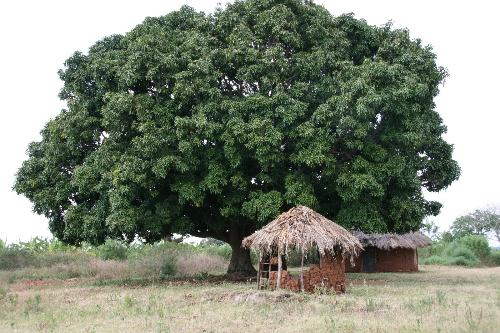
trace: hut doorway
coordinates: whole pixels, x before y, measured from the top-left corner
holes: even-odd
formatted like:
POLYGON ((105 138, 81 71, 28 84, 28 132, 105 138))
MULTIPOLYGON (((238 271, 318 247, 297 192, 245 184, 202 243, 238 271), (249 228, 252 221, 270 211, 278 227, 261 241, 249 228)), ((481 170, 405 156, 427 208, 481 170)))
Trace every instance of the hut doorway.
POLYGON ((362 271, 370 273, 375 272, 376 266, 376 249, 373 247, 367 247, 363 253, 363 258, 362 263, 363 261, 363 267, 362 271))

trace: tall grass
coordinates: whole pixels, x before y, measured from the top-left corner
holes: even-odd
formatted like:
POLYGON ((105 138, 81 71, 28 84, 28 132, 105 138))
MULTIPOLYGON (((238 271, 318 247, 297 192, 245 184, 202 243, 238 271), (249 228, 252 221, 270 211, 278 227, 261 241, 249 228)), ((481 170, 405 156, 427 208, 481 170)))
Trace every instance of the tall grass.
POLYGON ((0 274, 12 281, 20 279, 35 279, 89 277, 100 279, 162 279, 176 277, 193 276, 224 273, 231 255, 231 248, 227 245, 197 246, 164 241, 153 244, 135 244, 129 245, 113 240, 109 240, 103 245, 96 247, 86 245, 79 247, 67 246, 56 240, 35 239, 29 242, 13 244, 0 249, 0 274))

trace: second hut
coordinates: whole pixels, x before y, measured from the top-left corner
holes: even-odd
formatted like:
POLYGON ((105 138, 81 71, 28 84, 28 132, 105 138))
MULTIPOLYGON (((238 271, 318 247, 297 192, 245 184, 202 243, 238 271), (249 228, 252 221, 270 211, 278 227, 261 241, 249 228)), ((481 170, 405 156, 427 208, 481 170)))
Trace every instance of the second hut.
POLYGON ((259 290, 266 279, 272 289, 286 288, 295 291, 304 291, 313 292, 318 287, 335 290, 337 292, 345 292, 345 261, 357 256, 362 249, 361 242, 348 231, 320 214, 305 206, 298 206, 280 215, 270 223, 243 240, 242 246, 246 248, 253 248, 259 251, 259 266, 257 280, 259 290), (290 275, 286 266, 286 257, 290 249, 298 250, 302 255, 302 261, 300 271, 300 276, 296 278, 290 275), (320 259, 320 265, 313 265, 305 272, 303 266, 304 256, 311 248, 317 248, 320 259))
POLYGON ((364 249, 354 261, 346 263, 346 268, 347 272, 362 272, 366 273, 379 272, 414 272, 418 271, 418 257, 417 248, 428 246, 432 243, 429 238, 419 232, 414 232, 403 234, 393 234, 389 233, 383 234, 366 234, 360 231, 357 231, 352 233, 360 242, 363 245, 364 249))

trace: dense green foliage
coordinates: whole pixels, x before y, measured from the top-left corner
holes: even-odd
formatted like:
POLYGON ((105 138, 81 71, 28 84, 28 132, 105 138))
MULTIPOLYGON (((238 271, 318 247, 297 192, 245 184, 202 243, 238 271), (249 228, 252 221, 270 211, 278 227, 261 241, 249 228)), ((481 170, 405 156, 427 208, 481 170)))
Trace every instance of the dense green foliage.
POLYGON ((455 238, 459 238, 468 235, 479 235, 486 236, 492 233, 500 243, 500 213, 492 209, 489 210, 476 210, 473 212, 463 216, 458 217, 453 223, 450 229, 451 234, 455 238))
POLYGON ((110 239, 107 239, 105 243, 99 246, 97 249, 99 257, 104 260, 123 260, 127 258, 127 252, 128 250, 126 245, 122 241, 110 239))
POLYGON ((432 246, 425 248, 419 250, 420 264, 447 265, 477 266, 480 265, 500 265, 498 250, 492 250, 489 246, 487 239, 483 236, 475 235, 468 235, 459 239, 450 241, 442 240, 435 242, 432 246))
MULTIPOLYGON (((369 232, 405 232, 419 229, 424 216, 438 214, 441 204, 423 199, 422 188, 433 191, 444 189, 459 176, 459 167, 452 157, 452 146, 441 137, 446 130, 433 101, 447 72, 437 64, 431 48, 411 39, 407 30, 393 29, 390 24, 377 28, 349 15, 334 17, 324 8, 309 1, 289 0, 249 0, 235 2, 209 16, 186 7, 162 17, 148 18, 127 34, 109 36, 92 45, 87 54, 77 52, 67 60, 59 75, 65 84, 59 96, 69 105, 41 131, 42 139, 29 145, 29 157, 18 171, 15 190, 33 201, 34 211, 47 217, 53 234, 65 243, 78 244, 84 241, 99 244, 112 237, 131 241, 137 236, 149 242, 156 241, 174 232, 213 237, 230 243, 234 250, 239 248, 242 238, 286 209, 299 204, 307 205, 348 228, 357 228, 369 232)), ((232 259, 244 258, 238 253, 232 259)))
POLYGON ((493 251, 492 249, 490 256, 490 260, 491 264, 496 266, 500 266, 500 249, 494 249, 493 251))
POLYGON ((491 251, 488 241, 484 236, 474 235, 468 235, 461 238, 460 237, 460 242, 463 244, 472 251, 479 258, 485 258, 490 255, 491 251))

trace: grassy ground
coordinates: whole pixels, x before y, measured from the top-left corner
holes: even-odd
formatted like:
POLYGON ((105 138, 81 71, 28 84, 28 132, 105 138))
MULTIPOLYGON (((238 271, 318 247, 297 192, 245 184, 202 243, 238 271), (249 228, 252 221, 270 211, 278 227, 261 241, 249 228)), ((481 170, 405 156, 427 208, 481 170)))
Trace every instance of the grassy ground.
POLYGON ((106 284, 96 278, 28 280, 13 281, 0 276, 0 332, 239 332, 500 332, 500 268, 470 268, 423 266, 418 274, 349 274, 349 289, 345 295, 319 294, 310 295, 281 292, 255 291, 255 284, 243 283, 178 282, 125 284, 115 280, 108 280, 106 284))

